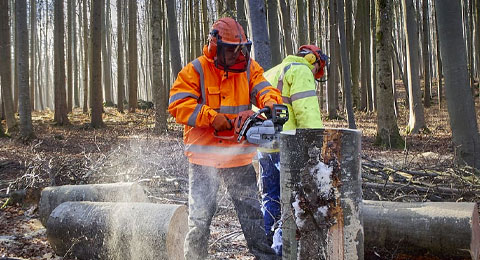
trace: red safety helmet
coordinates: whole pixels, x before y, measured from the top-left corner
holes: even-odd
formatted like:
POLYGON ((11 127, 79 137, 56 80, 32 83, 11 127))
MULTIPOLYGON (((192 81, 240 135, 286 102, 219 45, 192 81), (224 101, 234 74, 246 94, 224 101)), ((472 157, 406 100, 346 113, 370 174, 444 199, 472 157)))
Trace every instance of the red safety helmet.
POLYGON ((252 42, 248 40, 241 25, 233 19, 228 17, 224 17, 216 21, 212 26, 208 40, 208 53, 210 57, 214 57, 214 62, 216 67, 227 72, 242 72, 246 71, 250 57, 250 53, 252 42))
POLYGON ((324 69, 327 64, 328 60, 328 56, 325 55, 321 50, 321 49, 314 45, 302 45, 299 49, 298 54, 302 54, 303 57, 312 65, 318 62, 320 66, 320 70, 314 75, 315 79, 319 79, 323 77, 324 75, 324 69))

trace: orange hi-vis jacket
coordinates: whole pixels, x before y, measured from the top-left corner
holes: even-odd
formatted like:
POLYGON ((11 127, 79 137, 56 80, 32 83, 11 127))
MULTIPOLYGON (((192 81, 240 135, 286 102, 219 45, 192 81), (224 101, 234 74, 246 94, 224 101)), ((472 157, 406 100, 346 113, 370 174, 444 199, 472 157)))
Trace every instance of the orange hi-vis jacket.
POLYGON ((267 101, 273 101, 280 104, 282 100, 280 92, 269 83, 262 75, 264 71, 257 62, 251 58, 247 71, 240 73, 227 73, 216 68, 212 57, 207 56, 207 46, 203 50, 204 54, 185 66, 180 72, 170 91, 169 106, 168 110, 178 123, 185 125, 184 130, 185 153, 190 163, 220 168, 227 168, 243 166, 251 163, 253 157, 256 153, 256 146, 243 142, 239 144, 233 136, 233 130, 227 131, 231 133, 222 133, 222 136, 231 136, 231 138, 219 137, 214 135, 214 129, 211 124, 218 113, 224 113, 233 122, 239 112, 251 109, 252 104, 262 109, 267 101))

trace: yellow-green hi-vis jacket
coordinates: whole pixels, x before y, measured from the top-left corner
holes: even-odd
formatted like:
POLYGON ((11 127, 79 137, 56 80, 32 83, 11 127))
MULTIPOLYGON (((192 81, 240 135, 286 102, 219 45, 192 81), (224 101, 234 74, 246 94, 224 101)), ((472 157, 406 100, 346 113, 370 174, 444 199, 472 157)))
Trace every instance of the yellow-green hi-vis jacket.
MULTIPOLYGON (((292 55, 289 55, 278 65, 263 73, 263 76, 269 81, 271 85, 277 88, 281 93, 284 104, 288 107, 289 119, 283 126, 283 130, 293 130, 299 128, 323 128, 323 123, 321 117, 320 109, 316 93, 316 86, 314 76, 312 72, 313 67, 305 58, 292 55)), ((278 152, 279 148, 272 148, 278 145, 268 147, 259 147, 259 152, 278 152)))

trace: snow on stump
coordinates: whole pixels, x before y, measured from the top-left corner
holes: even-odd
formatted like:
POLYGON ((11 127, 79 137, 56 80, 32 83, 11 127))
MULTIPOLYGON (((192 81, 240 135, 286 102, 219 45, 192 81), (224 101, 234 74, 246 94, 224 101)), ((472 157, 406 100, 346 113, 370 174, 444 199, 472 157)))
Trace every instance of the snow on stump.
POLYGON ((39 216, 43 225, 46 226, 49 215, 57 206, 64 202, 71 201, 86 201, 109 202, 147 202, 148 200, 141 186, 136 183, 111 183, 107 184, 70 185, 47 187, 42 191, 39 206, 39 216))
POLYGON ((412 256, 422 256, 427 254, 445 259, 465 259, 470 258, 476 260, 480 258, 480 231, 478 209, 476 203, 434 202, 412 203, 377 201, 370 201, 364 200, 363 214, 365 238, 365 249, 371 251, 378 249, 394 250, 399 253, 403 253, 412 256))
POLYGON ((298 129, 294 131, 281 132, 280 139, 281 186, 282 224, 283 259, 363 259, 364 255, 363 240, 363 231, 361 215, 362 192, 361 187, 361 131, 346 129, 298 129))
POLYGON ((81 259, 184 259, 183 248, 185 237, 188 230, 186 206, 180 205, 145 203, 97 202, 65 202, 58 206, 51 214, 47 223, 47 237, 55 252, 61 256, 66 255, 81 259))

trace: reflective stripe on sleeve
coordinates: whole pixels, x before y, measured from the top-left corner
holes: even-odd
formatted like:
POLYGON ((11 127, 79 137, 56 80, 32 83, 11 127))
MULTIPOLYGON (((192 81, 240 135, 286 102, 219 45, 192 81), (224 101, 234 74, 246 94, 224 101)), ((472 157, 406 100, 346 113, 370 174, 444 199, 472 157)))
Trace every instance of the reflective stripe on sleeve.
POLYGON ((309 97, 316 96, 316 94, 315 90, 310 90, 306 91, 293 94, 290 98, 292 102, 300 99, 309 97))
POLYGON ((256 97, 258 93, 262 91, 265 87, 271 86, 271 84, 267 81, 263 81, 254 86, 250 95, 250 102, 255 105, 257 104, 257 100, 256 97))
POLYGON ((300 92, 295 94, 290 97, 282 96, 282 99, 283 103, 292 105, 292 102, 297 100, 309 97, 312 97, 316 96, 316 92, 314 90, 310 90, 308 91, 300 92))
MULTIPOLYGON (((206 96, 205 92, 205 88, 204 73, 203 69, 199 60, 197 59, 195 59, 192 63, 195 69, 199 74, 200 78, 201 96, 201 97, 205 97, 206 96)), ((202 98, 202 104, 205 104, 206 100, 205 98, 202 98)))
POLYGON ((240 147, 236 146, 232 147, 214 146, 201 145, 187 144, 185 148, 185 150, 189 152, 204 153, 214 154, 227 155, 234 155, 247 154, 256 152, 257 148, 257 147, 252 146, 240 147))
POLYGON ((237 114, 240 112, 251 109, 251 105, 240 105, 238 106, 221 106, 219 111, 220 113, 229 114, 237 114))
POLYGON ((191 97, 195 99, 198 99, 199 97, 191 93, 185 92, 180 92, 182 93, 177 93, 170 97, 169 101, 169 105, 170 104, 176 101, 187 97, 191 97))
POLYGON ((197 104, 193 112, 189 118, 188 121, 188 125, 194 127, 195 127, 196 120, 201 109, 203 105, 201 104, 197 104))

